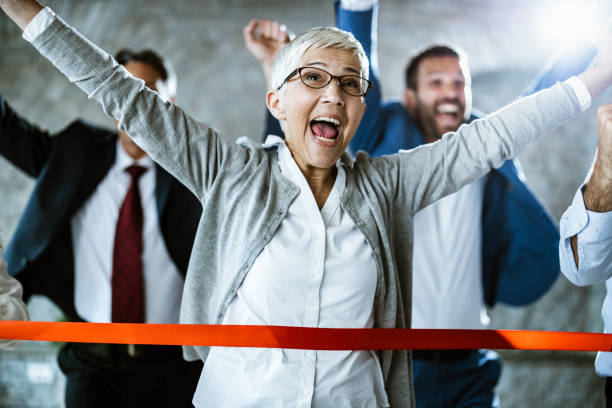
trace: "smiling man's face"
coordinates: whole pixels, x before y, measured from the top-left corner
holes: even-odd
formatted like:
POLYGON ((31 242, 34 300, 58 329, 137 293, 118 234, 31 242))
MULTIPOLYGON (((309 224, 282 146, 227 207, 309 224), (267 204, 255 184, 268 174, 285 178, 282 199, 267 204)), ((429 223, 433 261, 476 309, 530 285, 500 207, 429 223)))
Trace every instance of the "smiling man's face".
MULTIPOLYGON (((285 131, 286 143, 299 167, 303 170, 314 169, 330 169, 345 151, 355 132, 365 109, 364 97, 349 95, 340 89, 336 79, 322 89, 309 88, 301 81, 298 74, 286 83, 281 91, 271 91, 268 97, 268 105, 277 119, 285 121, 285 131)), ((349 50, 329 48, 315 48, 306 52, 300 62, 300 67, 313 67, 320 68, 336 76, 345 75, 361 75, 361 67, 358 57, 349 50)))
POLYGON ((439 139, 444 133, 457 130, 464 121, 464 117, 466 106, 466 82, 458 58, 450 56, 424 58, 419 64, 417 73, 416 90, 406 89, 405 100, 407 107, 411 110, 425 137, 428 142, 439 139))

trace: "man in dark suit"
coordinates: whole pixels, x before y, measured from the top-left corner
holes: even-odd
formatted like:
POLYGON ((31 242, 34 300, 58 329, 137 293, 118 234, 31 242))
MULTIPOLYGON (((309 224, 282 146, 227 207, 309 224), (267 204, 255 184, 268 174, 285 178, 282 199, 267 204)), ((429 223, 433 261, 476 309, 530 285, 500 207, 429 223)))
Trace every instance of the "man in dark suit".
MULTIPOLYGON (((45 295, 58 305, 68 319, 73 321, 151 323, 178 323, 183 282, 201 210, 201 204, 186 188, 155 163, 121 130, 110 131, 78 119, 54 136, 32 125, 16 114, 0 94, 0 154, 37 181, 6 254, 9 272, 23 284, 25 301, 33 294, 45 295)), ((62 348, 58 356, 59 365, 67 378, 66 407, 190 406, 202 365, 183 361, 181 347, 70 343, 62 348)), ((150 50, 138 52, 122 50, 115 57, 132 74, 165 98, 173 99, 176 81, 173 71, 166 61, 150 50)))

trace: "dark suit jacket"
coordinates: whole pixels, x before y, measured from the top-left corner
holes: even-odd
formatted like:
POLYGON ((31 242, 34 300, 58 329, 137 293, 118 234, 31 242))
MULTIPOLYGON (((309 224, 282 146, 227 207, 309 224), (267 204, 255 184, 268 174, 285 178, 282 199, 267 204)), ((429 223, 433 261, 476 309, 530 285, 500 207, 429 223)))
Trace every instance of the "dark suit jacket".
MULTIPOLYGON (((116 133, 79 120, 72 123, 64 130, 53 136, 30 124, 15 113, 0 94, 0 154, 29 175, 36 178, 36 184, 19 223, 15 234, 6 251, 9 274, 19 279, 24 287, 24 300, 33 294, 45 295, 58 305, 70 320, 83 320, 77 315, 74 305, 74 268, 70 221, 73 216, 95 190, 115 161, 117 137, 116 133)), ((192 193, 160 167, 156 165, 156 181, 155 192, 160 226, 165 243, 171 258, 181 273, 185 275, 191 250, 202 209, 200 203, 192 193)))

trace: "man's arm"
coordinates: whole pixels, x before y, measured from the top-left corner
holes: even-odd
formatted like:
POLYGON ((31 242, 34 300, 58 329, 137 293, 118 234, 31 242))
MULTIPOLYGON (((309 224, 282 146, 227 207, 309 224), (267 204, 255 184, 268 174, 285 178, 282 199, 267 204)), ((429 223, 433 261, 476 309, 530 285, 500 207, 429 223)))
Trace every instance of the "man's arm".
POLYGON ((365 99, 366 109, 358 128, 350 144, 350 149, 354 153, 360 150, 373 154, 377 146, 381 143, 383 135, 381 112, 382 96, 380 84, 378 77, 377 56, 377 26, 378 4, 377 0, 366 1, 345 0, 335 1, 336 17, 336 24, 338 28, 352 33, 363 47, 369 62, 369 78, 372 82, 372 86, 365 99))
MULTIPOLYGON (((267 89, 272 89, 271 78, 271 70, 274 59, 278 51, 289 42, 292 35, 283 24, 272 20, 251 20, 243 30, 245 45, 252 55, 257 59, 261 66, 267 85, 267 89)), ((275 119, 266 107, 266 112, 265 127, 262 141, 265 141, 269 134, 280 136, 284 134, 277 119, 275 119)))
POLYGON ((257 59, 262 68, 268 89, 272 88, 271 79, 271 70, 274 59, 278 51, 288 43, 292 34, 288 32, 286 26, 276 21, 263 19, 261 20, 252 20, 244 27, 243 32, 245 44, 250 53, 257 59))
POLYGON ((37 177, 46 163, 52 147, 52 139, 48 133, 39 129, 22 118, 10 107, 0 93, 0 154, 16 166, 29 175, 33 177, 37 177))
POLYGON ((607 212, 612 211, 612 104, 608 104, 600 107, 598 110, 598 121, 599 143, 592 174, 585 186, 584 193, 584 199, 587 210, 598 212, 607 212))
MULTIPOLYGON (((612 104, 602 106, 598 110, 598 121, 599 143, 595 161, 589 178, 584 187, 583 193, 584 205, 586 210, 600 213, 604 213, 612 211, 612 104)), ((570 242, 576 267, 580 268, 580 263, 578 245, 578 234, 571 236, 570 242)), ((612 253, 612 245, 608 248, 612 253)))
POLYGON ((0 6, 7 15, 12 20, 23 30, 25 29, 30 22, 43 8, 39 2, 35 0, 3 0, 0 4, 0 6))

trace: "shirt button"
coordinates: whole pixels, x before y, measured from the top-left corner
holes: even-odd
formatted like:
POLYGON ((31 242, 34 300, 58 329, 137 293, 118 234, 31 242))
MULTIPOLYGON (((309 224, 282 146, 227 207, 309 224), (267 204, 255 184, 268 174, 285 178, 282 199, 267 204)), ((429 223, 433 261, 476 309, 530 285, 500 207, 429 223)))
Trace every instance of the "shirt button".
POLYGON ((360 228, 363 227, 363 223, 360 221, 359 220, 356 224, 356 226, 360 228))

